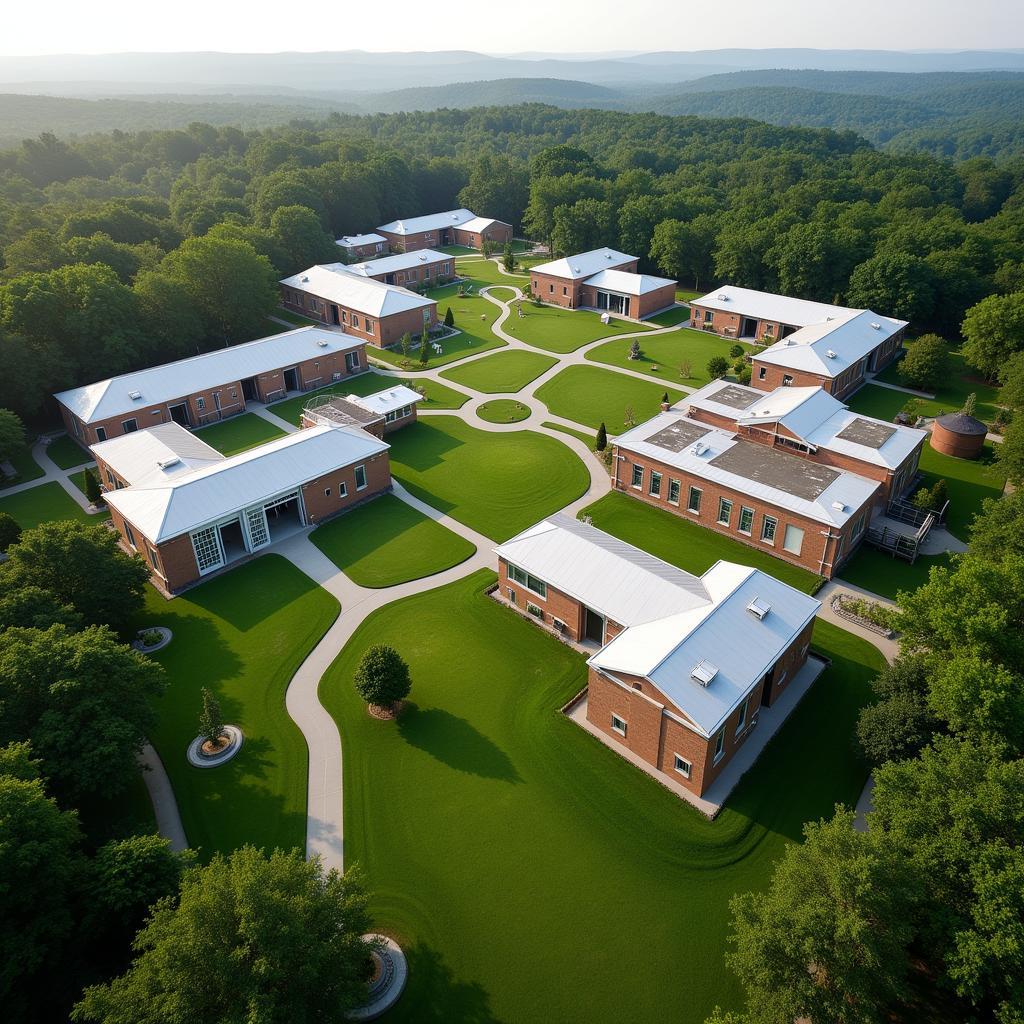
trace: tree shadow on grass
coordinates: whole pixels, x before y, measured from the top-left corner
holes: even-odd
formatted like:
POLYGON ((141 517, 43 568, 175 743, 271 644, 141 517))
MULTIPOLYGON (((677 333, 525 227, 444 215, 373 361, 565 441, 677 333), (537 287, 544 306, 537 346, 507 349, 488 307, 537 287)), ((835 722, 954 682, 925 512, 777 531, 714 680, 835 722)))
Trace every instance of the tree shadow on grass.
POLYGON ((458 981, 438 950, 420 943, 404 950, 409 970, 409 986, 388 1019, 415 1021, 421 1024, 502 1024, 490 1009, 488 992, 478 983, 458 981))
POLYGON ((502 750, 465 720, 441 708, 420 709, 416 704, 408 703, 398 720, 399 731, 405 740, 455 770, 488 778, 517 783, 522 781, 512 762, 502 750))

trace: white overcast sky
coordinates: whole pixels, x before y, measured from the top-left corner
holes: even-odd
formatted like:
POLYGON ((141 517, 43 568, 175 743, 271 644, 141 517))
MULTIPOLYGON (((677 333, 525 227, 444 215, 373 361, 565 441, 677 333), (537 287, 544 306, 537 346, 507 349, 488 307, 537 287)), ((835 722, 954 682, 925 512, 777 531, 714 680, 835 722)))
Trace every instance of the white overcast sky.
POLYGON ((282 0, 175 0, 171 4, 144 0, 50 0, 42 5, 14 0, 0 7, 0 55, 141 51, 231 51, 235 52, 466 49, 492 53, 527 51, 697 50, 727 47, 809 47, 839 49, 963 49, 1024 47, 1024 4, 1019 0, 686 0, 551 0, 521 4, 504 0, 304 0, 295 4, 282 0))

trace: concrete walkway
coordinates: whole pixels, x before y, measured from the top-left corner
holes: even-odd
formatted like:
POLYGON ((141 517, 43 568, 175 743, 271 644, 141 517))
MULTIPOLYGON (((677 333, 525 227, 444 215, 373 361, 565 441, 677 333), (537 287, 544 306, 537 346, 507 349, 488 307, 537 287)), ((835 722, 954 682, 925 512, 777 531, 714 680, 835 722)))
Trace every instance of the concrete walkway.
POLYGON ((171 849, 178 853, 188 847, 188 842, 170 781, 159 755, 153 746, 147 742, 136 761, 142 770, 142 776, 151 800, 159 833, 170 841, 171 849))
POLYGON ((927 400, 935 400, 935 394, 885 382, 880 380, 873 376, 866 375, 866 383, 871 384, 886 389, 907 394, 920 399, 927 400))
POLYGON ((6 497, 23 492, 50 482, 57 482, 73 500, 88 514, 93 515, 102 513, 106 510, 92 508, 86 497, 69 477, 85 467, 94 464, 90 458, 67 470, 61 468, 49 458, 47 441, 39 438, 31 448, 33 458, 43 471, 43 475, 32 480, 5 488, 0 493, 0 497, 6 497))

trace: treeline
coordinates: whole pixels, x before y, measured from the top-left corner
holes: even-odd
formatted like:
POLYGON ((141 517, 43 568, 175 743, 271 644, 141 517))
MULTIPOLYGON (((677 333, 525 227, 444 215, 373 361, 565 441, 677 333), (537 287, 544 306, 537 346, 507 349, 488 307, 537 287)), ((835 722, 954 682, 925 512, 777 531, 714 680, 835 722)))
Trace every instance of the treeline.
POLYGON ((967 309, 989 294, 1021 290, 1024 285, 1024 162, 997 165, 986 159, 953 164, 926 157, 882 154, 850 132, 778 127, 746 120, 719 121, 524 105, 414 114, 346 116, 255 131, 195 124, 183 131, 117 132, 66 142, 46 134, 0 156, 0 354, 0 403, 31 420, 42 415, 49 392, 273 330, 266 318, 276 304, 275 278, 338 256, 331 239, 401 217, 463 205, 504 220, 563 253, 609 244, 640 256, 644 266, 700 288, 722 282, 869 307, 953 338, 967 309))

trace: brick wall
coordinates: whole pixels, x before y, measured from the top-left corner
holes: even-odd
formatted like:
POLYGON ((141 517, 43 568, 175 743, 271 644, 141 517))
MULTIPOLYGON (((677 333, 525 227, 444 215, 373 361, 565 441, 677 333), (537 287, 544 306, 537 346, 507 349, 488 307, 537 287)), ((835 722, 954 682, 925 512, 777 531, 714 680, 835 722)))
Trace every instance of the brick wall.
POLYGON ((454 228, 452 232, 452 243, 482 250, 482 243, 485 238, 496 246, 503 246, 508 241, 512 241, 513 231, 511 225, 497 220, 482 234, 471 232, 458 227, 454 228))
POLYGON ((413 286, 431 282, 445 281, 455 276, 454 256, 445 256, 441 258, 432 258, 406 269, 389 272, 382 272, 371 275, 371 279, 399 286, 413 286))
POLYGON ((388 452, 383 452, 363 462, 343 467, 303 485, 301 489, 308 525, 318 524, 351 507, 387 491, 392 486, 388 452), (367 474, 367 486, 362 490, 356 490, 355 473, 356 465, 365 465, 367 474), (342 482, 347 493, 342 495, 342 482))
POLYGON ((362 245, 351 247, 342 247, 348 259, 353 262, 360 262, 366 260, 383 257, 391 253, 389 245, 386 241, 383 243, 367 243, 362 245), (381 250, 377 249, 377 245, 381 245, 381 250))
POLYGON ((542 609, 542 614, 534 617, 549 626, 554 626, 553 620, 557 618, 566 624, 565 636, 575 642, 579 642, 584 632, 584 605, 548 584, 546 590, 546 597, 542 598, 532 591, 510 579, 508 575, 508 561, 499 557, 499 579, 501 596, 523 610, 530 604, 542 609))
POLYGON ((406 331, 417 339, 425 324, 432 326, 437 320, 436 303, 428 299, 429 305, 392 314, 378 319, 350 306, 328 300, 322 297, 282 286, 282 305, 330 326, 340 326, 345 334, 379 347, 388 347, 397 343, 406 331))
POLYGON ((582 286, 581 282, 546 274, 538 274, 531 271, 531 292, 543 302, 567 308, 578 308, 581 304, 582 286))

